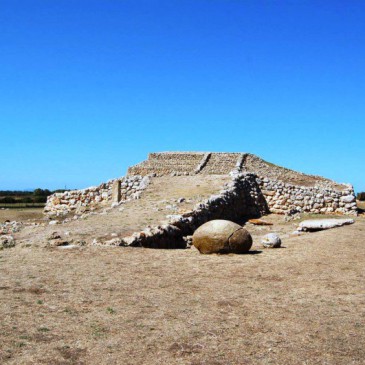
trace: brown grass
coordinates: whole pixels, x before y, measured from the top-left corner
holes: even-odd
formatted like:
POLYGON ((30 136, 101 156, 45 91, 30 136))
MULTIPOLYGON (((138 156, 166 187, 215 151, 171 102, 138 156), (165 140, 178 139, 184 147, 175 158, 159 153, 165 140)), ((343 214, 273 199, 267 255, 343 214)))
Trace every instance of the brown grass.
POLYGON ((282 217, 272 215, 264 218, 275 225, 259 227, 247 225, 254 238, 253 255, 201 255, 195 250, 161 250, 126 248, 85 247, 70 249, 14 248, 0 252, 1 281, 0 290, 0 364, 170 364, 347 364, 364 364, 365 352, 365 299, 364 295, 365 219, 360 217, 354 225, 295 237, 289 235, 297 223, 285 223, 282 217), (269 231, 279 232, 283 239, 283 248, 262 250, 259 245, 259 237, 269 231))
POLYGON ((0 209, 0 223, 1 223, 7 220, 12 221, 16 220, 19 221, 25 221, 29 219, 36 220, 43 220, 44 218, 43 212, 43 208, 15 208, 13 209, 0 209))

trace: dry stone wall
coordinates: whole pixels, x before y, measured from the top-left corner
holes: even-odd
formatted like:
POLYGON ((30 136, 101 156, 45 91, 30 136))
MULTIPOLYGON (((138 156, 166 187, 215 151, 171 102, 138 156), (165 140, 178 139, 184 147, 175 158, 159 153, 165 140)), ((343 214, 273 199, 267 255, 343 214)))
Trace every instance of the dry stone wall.
POLYGON ((142 175, 155 174, 158 176, 173 174, 177 175, 181 174, 192 175, 199 173, 206 174, 228 174, 237 164, 242 165, 242 153, 217 153, 209 152, 205 153, 199 152, 164 152, 162 153, 153 153, 149 154, 148 159, 128 169, 128 174, 131 175, 137 174, 142 175))
POLYGON ((68 191, 61 193, 56 193, 48 197, 44 212, 49 216, 65 216, 71 213, 78 214, 82 214, 86 208, 91 209, 96 209, 103 206, 110 205, 113 203, 113 187, 118 183, 119 192, 118 196, 121 198, 117 201, 126 201, 132 199, 138 199, 143 191, 148 185, 150 181, 150 177, 147 176, 143 177, 139 175, 134 176, 128 176, 118 179, 114 179, 95 187, 90 187, 85 189, 68 191))
POLYGON ((355 196, 352 186, 344 184, 339 184, 331 180, 318 176, 308 175, 269 163, 254 155, 245 153, 162 152, 164 153, 150 153, 147 160, 128 169, 128 175, 124 178, 113 180, 96 187, 53 195, 48 199, 45 212, 50 215, 65 215, 71 212, 77 212, 88 206, 92 208, 139 197, 142 191, 148 184, 149 176, 177 175, 214 174, 229 174, 235 178, 243 172, 259 178, 258 185, 262 190, 270 211, 276 213, 287 214, 294 211, 329 214, 333 213, 346 214, 357 214, 357 208, 355 196), (116 194, 118 198, 113 199, 116 194))
POLYGON ((341 191, 333 189, 328 189, 317 187, 297 186, 277 180, 272 180, 268 178, 263 178, 258 181, 270 209, 272 213, 286 214, 296 212, 301 212, 329 214, 337 213, 344 214, 357 215, 357 206, 354 191, 351 185, 341 191))
POLYGON ((208 221, 215 219, 224 219, 231 220, 238 223, 242 223, 245 217, 247 218, 258 217, 269 212, 267 204, 258 184, 254 174, 246 173, 234 175, 231 183, 217 195, 214 195, 205 201, 197 205, 194 210, 180 215, 173 216, 168 224, 162 225, 155 227, 149 227, 142 231, 134 233, 132 236, 121 239, 116 239, 113 244, 128 246, 140 246, 152 248, 186 248, 186 242, 185 237, 192 234, 199 226, 208 221))
POLYGON ((281 214, 287 214, 293 212, 303 212, 319 214, 331 214, 335 213, 342 214, 357 215, 357 207, 355 194, 352 186, 348 184, 339 184, 333 181, 319 176, 309 175, 281 167, 267 162, 252 154, 246 154, 243 165, 243 169, 256 174, 259 178, 259 184, 265 197, 271 212, 281 214))
POLYGON ((128 169, 128 175, 141 175, 143 176, 153 174, 160 176, 172 174, 177 174, 194 175, 196 170, 198 167, 206 157, 205 153, 176 152, 175 152, 167 152, 163 153, 153 153, 149 154, 148 159, 137 165, 133 166, 128 169))
POLYGON ((212 153, 210 158, 207 163, 205 167, 201 172, 203 174, 215 174, 222 175, 227 174, 235 168, 240 158, 241 154, 237 153, 212 153))

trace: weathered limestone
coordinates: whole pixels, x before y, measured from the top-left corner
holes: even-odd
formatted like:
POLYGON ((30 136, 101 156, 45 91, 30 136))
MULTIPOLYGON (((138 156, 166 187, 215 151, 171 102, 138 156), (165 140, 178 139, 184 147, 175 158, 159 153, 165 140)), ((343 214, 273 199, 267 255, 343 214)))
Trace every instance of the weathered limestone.
POLYGON ((71 213, 79 214, 83 213, 86 209, 94 209, 105 206, 109 206, 113 203, 117 203, 133 199, 139 199, 143 190, 148 186, 150 179, 148 176, 143 177, 139 175, 135 176, 128 176, 118 179, 111 180, 98 186, 80 190, 67 191, 63 193, 56 193, 48 197, 44 212, 49 216, 65 216, 71 213))
POLYGON ((262 193, 270 212, 289 215, 296 212, 331 214, 335 213, 353 215, 357 215, 357 207, 354 191, 352 185, 339 184, 319 176, 308 175, 271 164, 254 155, 246 153, 180 152, 165 152, 163 153, 151 153, 146 161, 129 168, 127 176, 119 179, 112 180, 97 187, 51 195, 48 200, 45 209, 45 214, 58 216, 81 211, 86 207, 91 210, 104 205, 116 205, 122 201, 133 199, 139 199, 143 190, 147 187, 151 177, 167 175, 180 176, 178 175, 213 174, 237 176, 242 172, 251 173, 255 178, 257 187, 262 193))
POLYGON ((328 188, 305 186, 298 186, 277 180, 272 180, 266 177, 257 180, 265 197, 271 212, 279 214, 286 214, 290 211, 327 214, 339 213, 344 214, 357 215, 357 207, 353 188, 349 185, 344 185, 342 191, 328 188))
POLYGON ((119 203, 121 200, 121 184, 120 180, 116 180, 113 182, 112 189, 112 202, 115 203, 119 203))
POLYGON ((198 173, 203 174, 230 174, 234 176, 242 172, 250 172, 258 175, 260 188, 262 189, 271 212, 281 214, 288 214, 292 211, 328 214, 335 213, 357 215, 357 206, 354 191, 351 185, 340 184, 319 176, 308 175, 278 166, 267 162, 254 155, 246 153, 218 153, 166 152, 150 154, 148 160, 130 168, 128 171, 131 175, 137 173, 143 175, 154 172, 157 176, 169 174, 177 175, 198 173), (193 163, 197 163, 195 169, 193 163))
POLYGON ((317 219, 313 220, 308 220, 302 221, 299 225, 298 231, 315 231, 329 229, 342 226, 344 225, 353 224, 355 220, 351 219, 317 219))
POLYGON ((194 171, 196 174, 198 173, 205 167, 209 160, 211 156, 211 153, 205 153, 199 165, 198 166, 194 171))
POLYGON ((158 176, 174 174, 191 175, 195 174, 195 171, 199 166, 206 153, 182 152, 165 152, 161 153, 150 153, 147 160, 134 166, 129 167, 127 175, 140 175, 145 176, 150 174, 154 174, 158 176))
POLYGON ((261 241, 262 245, 266 248, 279 248, 281 245, 281 240, 279 236, 275 233, 268 233, 263 237, 261 241))
POLYGON ((155 248, 186 248, 187 242, 182 238, 192 235, 196 229, 206 222, 217 219, 223 219, 238 222, 251 217, 258 217, 269 212, 264 198, 257 184, 255 175, 247 173, 242 173, 232 178, 232 182, 223 190, 217 195, 212 196, 205 201, 197 205, 192 211, 179 215, 175 215, 169 224, 155 227, 149 227, 139 233, 137 232, 130 236, 122 239, 116 244, 126 246, 139 246, 155 248))
POLYGON ((252 245, 252 237, 246 229, 239 225, 233 222, 225 220, 212 220, 200 226, 194 233, 193 238, 193 245, 198 249, 200 253, 206 254, 217 253, 243 253, 248 252, 252 245))

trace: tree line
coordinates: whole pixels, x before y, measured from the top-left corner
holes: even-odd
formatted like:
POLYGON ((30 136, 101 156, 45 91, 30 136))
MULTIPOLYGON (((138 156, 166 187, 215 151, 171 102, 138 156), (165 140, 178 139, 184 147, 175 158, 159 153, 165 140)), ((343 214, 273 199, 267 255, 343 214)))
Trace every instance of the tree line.
POLYGON ((0 204, 13 204, 22 203, 26 204, 39 203, 46 203, 48 196, 54 193, 59 192, 63 192, 66 190, 59 190, 51 191, 46 189, 37 188, 33 192, 29 191, 10 191, 8 190, 4 191, 0 191, 0 204))

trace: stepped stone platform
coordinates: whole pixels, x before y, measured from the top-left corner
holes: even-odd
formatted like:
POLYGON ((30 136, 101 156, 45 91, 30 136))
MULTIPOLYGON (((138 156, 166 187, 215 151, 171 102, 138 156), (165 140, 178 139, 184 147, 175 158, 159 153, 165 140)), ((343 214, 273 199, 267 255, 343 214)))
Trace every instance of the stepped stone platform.
POLYGON ((175 174, 192 175, 197 174, 212 175, 216 174, 221 175, 226 175, 235 170, 239 172, 250 172, 255 174, 261 178, 268 178, 272 180, 278 180, 287 183, 300 186, 334 189, 341 191, 349 188, 347 184, 339 184, 333 181, 320 176, 310 175, 285 168, 266 161, 250 153, 235 153, 197 152, 162 152, 149 154, 148 159, 138 164, 128 168, 128 175, 138 175, 145 176, 151 174, 158 176, 162 176, 168 174, 175 174))

